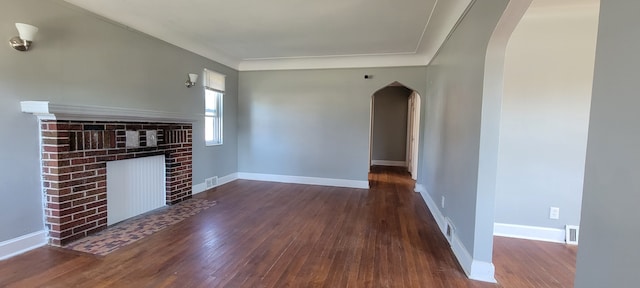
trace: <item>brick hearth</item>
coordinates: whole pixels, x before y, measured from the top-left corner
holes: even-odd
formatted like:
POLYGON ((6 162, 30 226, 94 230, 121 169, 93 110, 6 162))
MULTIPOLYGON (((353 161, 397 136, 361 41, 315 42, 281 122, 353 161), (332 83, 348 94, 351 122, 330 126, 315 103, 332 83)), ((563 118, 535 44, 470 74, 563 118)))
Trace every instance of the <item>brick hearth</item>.
POLYGON ((166 203, 170 205, 191 198, 192 190, 192 124, 78 121, 41 120, 43 183, 46 198, 45 215, 51 245, 60 246, 107 228, 106 162, 120 160, 159 155, 165 155, 166 171, 166 203), (138 148, 126 147, 126 131, 139 131, 140 143, 138 148), (146 131, 157 131, 157 146, 151 147, 147 146, 146 131))

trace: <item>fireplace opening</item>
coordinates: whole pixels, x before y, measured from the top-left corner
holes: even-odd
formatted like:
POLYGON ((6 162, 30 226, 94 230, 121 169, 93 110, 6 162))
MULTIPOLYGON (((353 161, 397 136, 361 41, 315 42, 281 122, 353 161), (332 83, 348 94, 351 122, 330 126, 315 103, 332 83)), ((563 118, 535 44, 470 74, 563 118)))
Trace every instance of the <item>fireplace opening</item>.
POLYGON ((119 160, 107 162, 107 225, 112 225, 130 218, 161 207, 166 206, 165 195, 165 158, 163 154, 157 156, 145 157, 123 160, 119 160))

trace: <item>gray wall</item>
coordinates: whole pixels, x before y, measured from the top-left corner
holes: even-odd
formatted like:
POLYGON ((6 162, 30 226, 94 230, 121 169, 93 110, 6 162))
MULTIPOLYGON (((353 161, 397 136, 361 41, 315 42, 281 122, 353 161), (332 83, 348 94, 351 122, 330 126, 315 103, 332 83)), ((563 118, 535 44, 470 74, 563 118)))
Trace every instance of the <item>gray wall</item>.
POLYGON ((374 111, 372 153, 372 160, 402 161, 406 161, 407 116, 408 112, 408 99, 412 91, 404 87, 394 86, 388 86, 374 93, 374 111))
MULTIPOLYGON (((475 260, 491 262, 492 244, 491 229, 482 234, 482 239, 477 239, 476 232, 477 225, 487 226, 493 224, 493 205, 482 206, 483 211, 477 211, 478 191, 478 175, 481 115, 483 92, 484 66, 488 41, 508 1, 477 1, 428 67, 426 102, 424 106, 425 124, 421 157, 424 168, 420 172, 418 183, 423 184, 434 201, 439 204, 442 196, 446 198, 444 208, 440 207, 441 212, 452 221, 459 239, 475 260)), ((480 200, 493 204, 493 197, 487 197, 480 200)))
POLYGON ((640 91, 640 58, 637 53, 640 49, 640 19, 637 14, 640 9, 640 1, 633 0, 601 1, 598 38, 586 162, 581 223, 580 248, 578 254, 575 287, 583 288, 612 287, 638 287, 638 270, 640 266, 640 229, 638 229, 640 194, 640 154, 638 150, 640 146, 640 120, 638 91, 640 91))
POLYGON ((369 165, 370 101, 374 92, 396 81, 423 94, 426 67, 407 67, 403 68, 338 69, 312 70, 240 72, 238 119, 238 168, 240 172, 316 177, 367 181, 369 165), (364 74, 371 74, 374 78, 367 80, 363 79, 364 74))
POLYGON ((564 229, 564 225, 579 225, 590 104, 598 20, 598 7, 596 3, 592 5, 571 5, 547 8, 549 1, 534 1, 513 33, 506 50, 503 100, 496 188, 496 222, 503 223, 564 229), (560 207, 560 220, 549 219, 550 206, 560 207), (558 8, 567 11, 558 14, 558 8))
POLYGON ((4 0, 0 12, 0 38, 7 39, 18 34, 13 23, 24 22, 38 26, 40 30, 36 37, 33 50, 22 54, 7 46, 0 48, 0 116, 2 139, 0 143, 0 231, 0 242, 43 229, 42 193, 40 187, 38 132, 37 120, 34 116, 21 113, 19 102, 23 100, 49 100, 59 103, 70 103, 82 105, 98 105, 166 111, 180 113, 203 113, 204 93, 202 87, 187 89, 184 85, 188 73, 200 73, 207 68, 226 74, 228 91, 225 97, 225 145, 217 147, 204 147, 203 121, 194 124, 194 183, 203 182, 205 177, 216 175, 226 175, 237 171, 237 138, 235 133, 237 97, 237 71, 145 35, 111 23, 57 0, 49 1, 27 0, 4 0))

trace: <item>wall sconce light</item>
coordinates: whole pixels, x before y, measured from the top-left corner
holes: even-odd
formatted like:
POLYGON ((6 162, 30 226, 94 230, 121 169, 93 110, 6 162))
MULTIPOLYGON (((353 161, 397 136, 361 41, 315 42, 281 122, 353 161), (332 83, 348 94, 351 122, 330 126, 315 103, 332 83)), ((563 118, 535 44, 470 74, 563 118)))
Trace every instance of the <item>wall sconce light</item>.
POLYGON ((185 81, 185 86, 188 88, 190 88, 195 85, 198 77, 198 74, 196 74, 190 73, 189 75, 188 73, 188 78, 186 82, 185 81))
POLYGON ((14 37, 9 40, 10 46, 19 51, 27 51, 30 47, 35 36, 38 30, 38 28, 32 25, 21 23, 14 23, 20 35, 14 37))

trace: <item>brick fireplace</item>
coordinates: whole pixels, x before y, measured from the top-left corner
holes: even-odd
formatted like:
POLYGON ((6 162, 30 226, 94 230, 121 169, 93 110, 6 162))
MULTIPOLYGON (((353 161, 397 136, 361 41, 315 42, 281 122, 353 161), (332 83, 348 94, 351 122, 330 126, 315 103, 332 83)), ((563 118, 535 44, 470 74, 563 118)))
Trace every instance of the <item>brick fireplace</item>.
POLYGON ((160 155, 165 155, 166 171, 166 204, 171 205, 190 198, 192 193, 192 124, 169 123, 111 122, 91 121, 43 120, 40 123, 41 134, 43 187, 45 191, 45 220, 49 233, 49 241, 51 245, 60 246, 107 228, 107 206, 106 163, 110 161, 160 155), (139 137, 137 147, 127 147, 127 132, 139 137), (155 139, 147 139, 148 131, 155 131, 155 139))
POLYGON ((165 201, 168 206, 192 198, 192 123, 200 120, 200 115, 126 108, 53 103, 46 101, 21 101, 21 111, 38 117, 41 143, 42 178, 45 224, 49 234, 49 243, 57 247, 107 228, 107 162, 112 161, 162 155, 165 159, 165 201))

